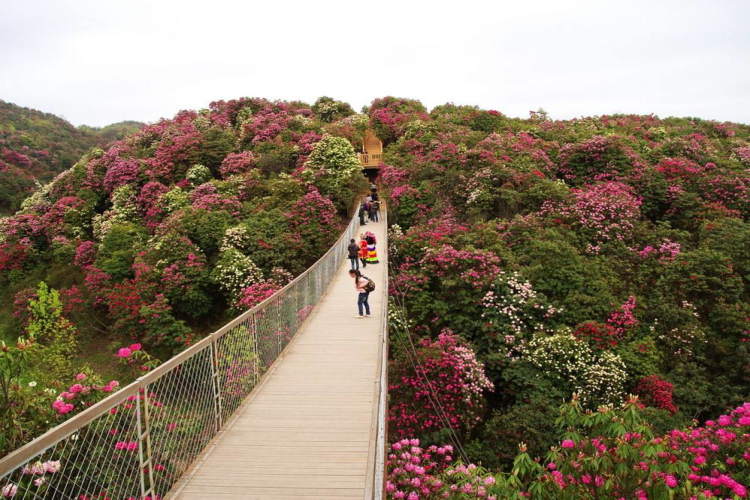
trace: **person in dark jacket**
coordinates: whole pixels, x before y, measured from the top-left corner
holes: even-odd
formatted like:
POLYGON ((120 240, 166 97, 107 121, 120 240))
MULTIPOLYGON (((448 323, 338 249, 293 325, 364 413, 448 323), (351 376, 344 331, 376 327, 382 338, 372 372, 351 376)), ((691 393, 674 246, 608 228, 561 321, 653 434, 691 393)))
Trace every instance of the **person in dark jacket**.
POLYGON ((379 206, 380 202, 377 200, 373 200, 370 205, 370 211, 368 216, 371 221, 378 222, 379 220, 379 206))
POLYGON ((355 239, 351 239, 348 248, 348 257, 351 263, 351 268, 357 270, 359 269, 359 262, 360 248, 355 239))
POLYGON ((360 225, 366 225, 365 218, 364 220, 366 209, 365 203, 362 203, 359 210, 358 214, 360 221, 360 225))

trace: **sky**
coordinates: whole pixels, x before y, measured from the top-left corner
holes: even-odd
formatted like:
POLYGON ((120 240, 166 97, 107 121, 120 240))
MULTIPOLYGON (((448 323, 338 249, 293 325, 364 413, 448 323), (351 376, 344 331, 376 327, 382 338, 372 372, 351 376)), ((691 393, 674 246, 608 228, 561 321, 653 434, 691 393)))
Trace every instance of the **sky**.
POLYGON ((75 125, 101 126, 127 119, 152 122, 182 110, 206 108, 211 101, 249 96, 310 102, 324 94, 350 103, 357 111, 375 98, 389 95, 420 99, 428 108, 448 102, 498 110, 510 116, 528 117, 531 110, 543 108, 555 119, 618 113, 688 116, 750 123, 750 0, 583 1, 551 0, 367 1, 211 0, 0 0, 0 99, 62 116, 75 125))

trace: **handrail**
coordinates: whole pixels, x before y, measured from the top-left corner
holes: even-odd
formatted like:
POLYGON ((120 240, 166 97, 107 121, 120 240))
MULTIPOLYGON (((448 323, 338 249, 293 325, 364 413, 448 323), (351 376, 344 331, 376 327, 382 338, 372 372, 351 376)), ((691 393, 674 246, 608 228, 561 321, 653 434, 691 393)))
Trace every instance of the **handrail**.
POLYGON ((344 258, 344 252, 358 225, 358 217, 354 215, 336 243, 309 268, 273 295, 208 336, 120 390, 6 456, 0 459, 0 491, 10 488, 19 499, 31 494, 36 499, 97 497, 156 499, 165 495, 256 385, 297 331, 325 291, 344 258))
POLYGON ((370 168, 377 167, 382 163, 382 153, 358 153, 358 157, 362 166, 370 168))
MULTIPOLYGON (((377 410, 377 431, 375 444, 376 448, 374 466, 374 472, 373 499, 385 499, 385 484, 386 479, 385 462, 387 431, 387 414, 388 402, 387 398, 388 388, 388 361, 389 347, 388 314, 388 290, 389 286, 388 259, 386 261, 384 268, 384 286, 382 292, 383 311, 381 318, 381 334, 379 378, 378 384, 379 388, 377 410)), ((388 231, 388 211, 382 211, 385 230, 388 231)), ((381 251, 388 255, 388 243, 381 251)), ((382 238, 387 242, 388 238, 382 238)))

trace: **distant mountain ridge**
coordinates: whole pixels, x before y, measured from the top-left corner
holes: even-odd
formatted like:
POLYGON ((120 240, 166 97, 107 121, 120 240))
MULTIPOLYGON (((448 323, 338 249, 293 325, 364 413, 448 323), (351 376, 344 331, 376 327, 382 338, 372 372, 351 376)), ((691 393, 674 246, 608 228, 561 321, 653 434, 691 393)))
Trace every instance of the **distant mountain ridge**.
POLYGON ((142 128, 144 124, 136 121, 124 121, 101 128, 82 126, 77 128, 58 116, 0 100, 0 214, 13 212, 18 209, 24 198, 33 192, 36 181, 43 182, 49 181, 57 174, 69 168, 89 149, 96 146, 102 147, 142 128))

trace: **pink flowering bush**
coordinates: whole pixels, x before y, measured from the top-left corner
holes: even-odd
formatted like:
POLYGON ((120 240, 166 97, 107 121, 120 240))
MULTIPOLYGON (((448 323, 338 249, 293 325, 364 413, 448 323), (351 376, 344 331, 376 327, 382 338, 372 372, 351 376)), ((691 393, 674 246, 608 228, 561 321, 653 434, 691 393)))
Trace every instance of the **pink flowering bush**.
POLYGON ((289 236, 290 244, 296 245, 299 251, 298 256, 302 259, 307 260, 314 255, 320 255, 329 245, 332 241, 332 236, 336 233, 331 230, 339 226, 339 221, 336 216, 336 209, 333 203, 328 199, 323 197, 316 188, 311 187, 306 194, 295 203, 285 215, 291 232, 289 236))
POLYGON ((392 97, 388 97, 374 100, 369 109, 368 114, 370 118, 370 125, 374 132, 383 142, 388 143, 394 141, 404 132, 406 124, 416 118, 414 117, 427 118, 426 109, 419 101, 392 97))
POLYGON ((390 368, 393 382, 389 386, 390 397, 389 414, 390 429, 393 437, 403 437, 416 434, 425 435, 437 431, 446 426, 463 433, 475 426, 479 420, 483 409, 483 392, 493 390, 493 384, 486 378, 483 365, 477 361, 475 353, 449 330, 444 330, 433 343, 426 339, 422 341, 416 354, 418 363, 416 367, 409 362, 404 353, 397 352, 390 368), (441 402, 442 412, 438 412, 433 406, 434 397, 441 402))
POLYGON ((547 206, 546 211, 551 214, 555 214, 567 219, 572 223, 579 224, 586 235, 590 236, 590 243, 587 249, 592 253, 598 253, 602 244, 616 240, 623 241, 630 237, 634 229, 634 223, 640 216, 640 209, 641 201, 630 187, 620 182, 606 182, 577 190, 571 190, 576 199, 571 205, 557 207, 547 206))
POLYGON ((257 160, 251 151, 245 151, 238 153, 231 153, 223 160, 220 169, 221 176, 225 178, 230 176, 245 173, 252 169, 256 165, 257 160))

